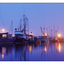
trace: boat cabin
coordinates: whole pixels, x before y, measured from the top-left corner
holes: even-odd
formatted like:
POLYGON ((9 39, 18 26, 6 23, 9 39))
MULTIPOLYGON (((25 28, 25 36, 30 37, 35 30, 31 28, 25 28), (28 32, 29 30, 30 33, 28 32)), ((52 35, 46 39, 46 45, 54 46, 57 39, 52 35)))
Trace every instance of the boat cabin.
POLYGON ((15 37, 22 36, 23 36, 23 33, 19 31, 15 31, 15 37))
POLYGON ((7 37, 8 37, 7 34, 8 36, 8 32, 6 33, 0 33, 0 38, 7 37))

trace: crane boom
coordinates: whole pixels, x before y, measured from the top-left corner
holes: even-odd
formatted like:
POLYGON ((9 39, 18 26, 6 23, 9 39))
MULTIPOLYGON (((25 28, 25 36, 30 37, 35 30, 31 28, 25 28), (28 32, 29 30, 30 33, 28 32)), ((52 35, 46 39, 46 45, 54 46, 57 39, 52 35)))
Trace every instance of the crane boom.
POLYGON ((40 27, 41 29, 41 31, 44 36, 45 39, 45 34, 42 29, 42 27, 40 27))
POLYGON ((42 34, 44 35, 42 28, 43 27, 40 27, 41 29, 42 34))

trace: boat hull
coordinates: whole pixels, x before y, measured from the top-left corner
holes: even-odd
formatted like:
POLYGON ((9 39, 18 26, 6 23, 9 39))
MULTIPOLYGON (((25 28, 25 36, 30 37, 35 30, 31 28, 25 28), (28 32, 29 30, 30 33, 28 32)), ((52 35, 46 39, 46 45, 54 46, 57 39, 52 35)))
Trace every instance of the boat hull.
POLYGON ((28 42, 29 41, 23 38, 16 38, 14 44, 18 44, 16 45, 21 44, 27 44, 28 42))

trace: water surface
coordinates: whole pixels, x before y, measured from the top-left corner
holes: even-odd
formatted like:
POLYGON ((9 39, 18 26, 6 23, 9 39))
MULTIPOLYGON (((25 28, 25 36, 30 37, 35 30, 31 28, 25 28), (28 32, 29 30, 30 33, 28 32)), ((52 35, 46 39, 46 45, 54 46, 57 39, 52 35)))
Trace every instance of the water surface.
POLYGON ((10 46, 10 45, 5 46, 7 45, 3 46, 4 45, 1 46, 0 44, 0 61, 64 61, 64 43, 59 43, 55 42, 57 43, 43 43, 35 45, 24 45, 26 46, 19 45, 21 46, 13 45, 10 46))

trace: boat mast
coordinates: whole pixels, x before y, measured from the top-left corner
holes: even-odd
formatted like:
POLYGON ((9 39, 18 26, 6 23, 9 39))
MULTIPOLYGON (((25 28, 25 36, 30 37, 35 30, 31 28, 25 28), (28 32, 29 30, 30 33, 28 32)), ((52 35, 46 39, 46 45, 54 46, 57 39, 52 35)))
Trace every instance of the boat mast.
POLYGON ((53 26, 54 32, 54 38, 55 36, 55 26, 53 26))
POLYGON ((47 40, 49 37, 48 32, 48 28, 46 28, 47 30, 47 40))
POLYGON ((20 32, 21 30, 21 26, 22 28, 21 23, 22 19, 20 19, 20 32))
POLYGON ((11 25, 10 28, 9 33, 13 34, 13 21, 11 21, 11 25))
POLYGON ((26 32, 27 30, 29 35, 29 24, 27 16, 26 19, 26 24, 27 26, 26 27, 27 29, 26 32))
POLYGON ((56 38, 57 36, 57 30, 56 32, 56 38))
POLYGON ((12 25, 11 31, 12 29, 12 36, 13 34, 13 21, 11 21, 11 27, 12 25))
POLYGON ((51 38, 52 36, 52 28, 51 30, 51 38))
POLYGON ((45 25, 43 29, 44 29, 44 39, 45 37, 45 25))
POLYGON ((24 25, 24 34, 26 34, 26 26, 25 15, 23 15, 23 19, 24 25))

